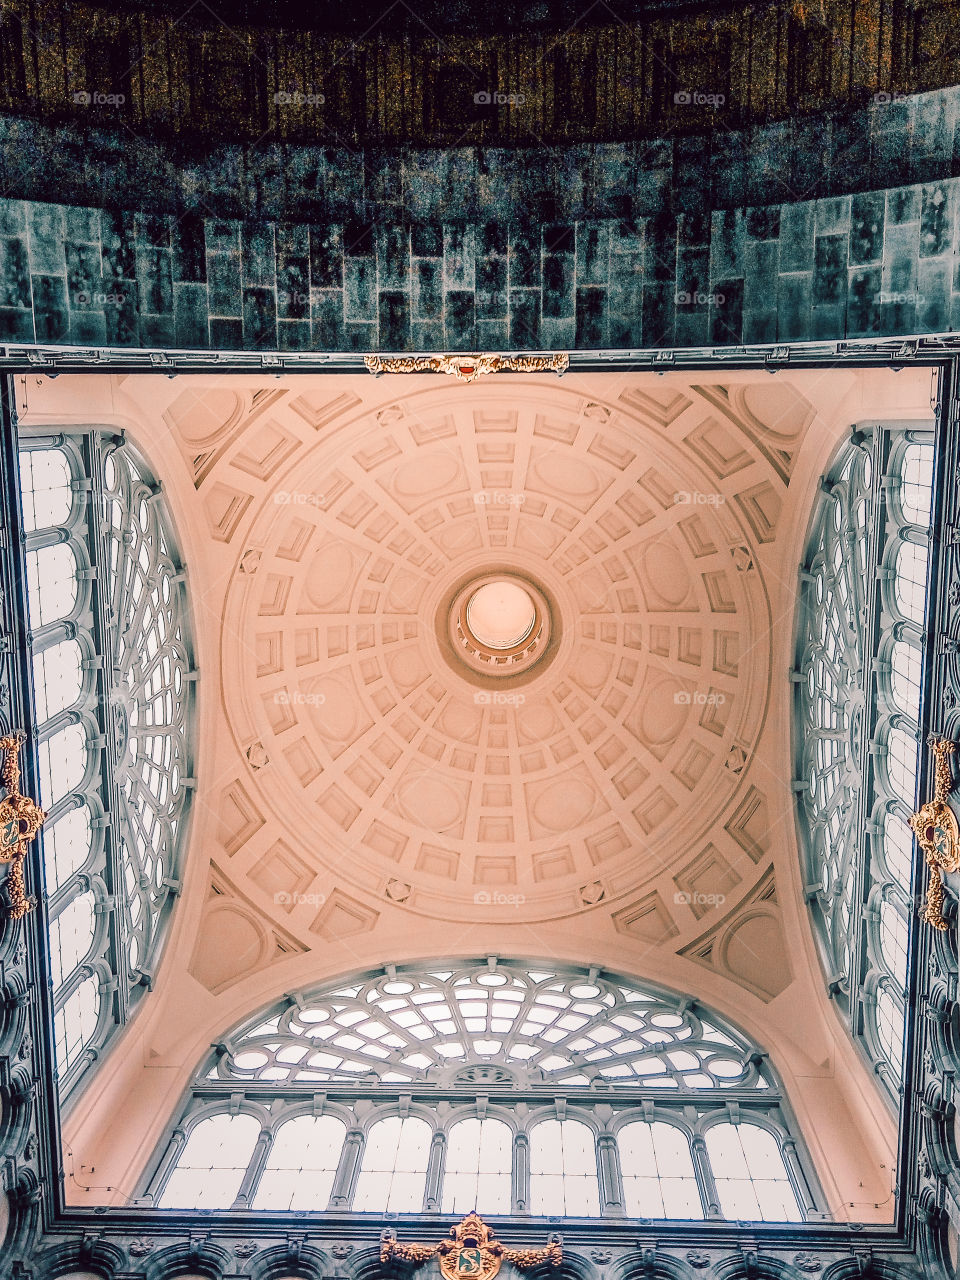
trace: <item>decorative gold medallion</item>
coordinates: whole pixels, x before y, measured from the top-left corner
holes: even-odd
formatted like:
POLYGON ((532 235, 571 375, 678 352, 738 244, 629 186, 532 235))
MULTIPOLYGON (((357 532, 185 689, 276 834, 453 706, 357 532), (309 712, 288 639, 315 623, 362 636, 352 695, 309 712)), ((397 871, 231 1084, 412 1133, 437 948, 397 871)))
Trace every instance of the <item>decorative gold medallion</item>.
POLYGON ((944 898, 943 873, 960 872, 960 826, 946 799, 952 789, 948 756, 955 751, 956 743, 946 740, 931 742, 935 758, 935 787, 934 798, 926 803, 911 816, 910 823, 927 863, 929 876, 924 920, 938 930, 946 930, 948 925, 942 914, 944 898))
POLYGON ((0 777, 9 794, 0 802, 0 863, 11 863, 7 884, 7 889, 10 901, 9 915, 19 920, 35 907, 36 901, 25 893, 24 864, 28 845, 43 825, 46 815, 31 798, 21 794, 19 788, 20 772, 18 760, 22 739, 13 735, 0 738, 0 749, 3 753, 3 763, 0 777))
POLYGON ((391 1232, 385 1232, 381 1239, 381 1263, 386 1264, 392 1257, 418 1266, 436 1256, 443 1280, 493 1280, 505 1259, 522 1271, 546 1263, 558 1267, 562 1260, 562 1244, 553 1237, 544 1249, 509 1249, 496 1240, 490 1229, 475 1212, 468 1215, 456 1226, 450 1228, 450 1238, 432 1246, 400 1243, 391 1232))
POLYGON ((569 366, 569 354, 559 353, 546 356, 514 356, 495 354, 465 354, 398 357, 365 356, 364 361, 368 370, 376 376, 386 372, 393 373, 437 372, 450 375, 463 382, 470 383, 479 377, 499 371, 528 372, 554 371, 561 375, 569 366))

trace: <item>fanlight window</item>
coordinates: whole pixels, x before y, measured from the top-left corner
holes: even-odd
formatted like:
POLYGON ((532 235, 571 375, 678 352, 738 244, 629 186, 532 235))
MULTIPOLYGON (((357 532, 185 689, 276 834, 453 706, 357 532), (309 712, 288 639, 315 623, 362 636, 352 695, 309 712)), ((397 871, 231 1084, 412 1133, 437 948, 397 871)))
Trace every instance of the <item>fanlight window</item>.
MULTIPOLYGON (((776 1183, 782 1220, 824 1217, 806 1158, 792 1134, 786 1102, 762 1052, 735 1029, 688 1000, 592 971, 534 969, 499 961, 434 969, 398 969, 298 996, 236 1028, 200 1068, 184 1111, 147 1172, 140 1203, 186 1208, 199 1171, 212 1167, 198 1158, 194 1134, 208 1131, 227 1150, 213 1119, 249 1119, 241 1134, 250 1158, 241 1177, 223 1156, 232 1208, 408 1213, 528 1213, 589 1219, 601 1215, 691 1219, 720 1218, 725 1212, 702 1140, 721 1121, 743 1137, 739 1155, 753 1187, 776 1183)), ((775 1195, 757 1191, 755 1218, 775 1221, 775 1195)))
POLYGON ((138 453, 119 436, 87 435, 23 439, 20 462, 41 802, 49 815, 41 837, 50 910, 50 948, 54 998, 58 1079, 64 1097, 73 1089, 148 988, 176 888, 190 791, 192 666, 182 574, 159 489, 138 453))
POLYGON ((917 801, 927 591, 928 547, 934 461, 932 435, 922 431, 856 433, 824 481, 826 492, 816 511, 801 578, 801 602, 796 669, 796 785, 807 885, 828 982, 852 1029, 894 1099, 900 1090, 905 1019, 903 993, 906 980, 914 845, 906 822, 917 801))
POLYGON ((391 977, 372 984, 345 986, 312 1003, 294 1006, 249 1027, 209 1070, 209 1078, 292 1083, 350 1081, 372 1077, 386 1084, 412 1084, 452 1071, 460 1064, 490 1062, 507 1071, 507 1078, 533 1078, 567 1088, 604 1082, 621 1087, 683 1092, 724 1086, 764 1089, 767 1083, 741 1043, 708 1020, 679 1013, 673 1003, 656 996, 585 979, 578 981, 539 971, 516 977, 500 967, 471 974, 442 973, 391 977))

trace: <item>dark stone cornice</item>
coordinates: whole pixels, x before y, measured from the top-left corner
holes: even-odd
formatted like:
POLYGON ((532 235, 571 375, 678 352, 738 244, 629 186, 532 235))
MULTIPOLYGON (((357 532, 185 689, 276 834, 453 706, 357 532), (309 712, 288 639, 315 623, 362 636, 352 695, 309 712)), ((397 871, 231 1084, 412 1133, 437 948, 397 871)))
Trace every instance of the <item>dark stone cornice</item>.
POLYGON ((55 125, 71 121, 116 127, 127 139, 185 138, 256 143, 286 141, 354 147, 403 144, 450 147, 570 145, 727 130, 863 106, 877 95, 914 94, 960 81, 960 47, 953 38, 951 7, 929 0, 905 5, 898 0, 822 0, 816 5, 790 0, 708 4, 640 4, 630 0, 545 0, 530 7, 516 0, 504 8, 436 0, 342 4, 337 0, 296 7, 288 0, 216 10, 226 0, 186 0, 149 7, 56 0, 6 0, 0 22, 0 110, 55 125), (243 26, 244 14, 275 18, 285 26, 243 26))

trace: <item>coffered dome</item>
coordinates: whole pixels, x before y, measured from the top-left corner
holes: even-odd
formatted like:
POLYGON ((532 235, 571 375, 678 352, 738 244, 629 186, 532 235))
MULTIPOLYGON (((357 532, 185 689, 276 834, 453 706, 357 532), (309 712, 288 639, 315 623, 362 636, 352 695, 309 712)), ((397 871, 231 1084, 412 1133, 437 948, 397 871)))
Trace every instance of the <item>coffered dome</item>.
POLYGON ((662 870, 663 848, 696 842, 709 831, 740 785, 763 719, 769 676, 768 605, 751 546, 776 497, 769 483, 735 503, 720 490, 706 431, 694 450, 664 440, 664 427, 691 404, 673 391, 614 408, 552 384, 527 382, 470 393, 456 386, 432 389, 325 431, 255 517, 227 603, 223 635, 230 721, 263 796, 296 829, 303 857, 368 891, 388 879, 393 897, 413 910, 481 919, 508 903, 519 919, 561 914, 628 892, 662 870))

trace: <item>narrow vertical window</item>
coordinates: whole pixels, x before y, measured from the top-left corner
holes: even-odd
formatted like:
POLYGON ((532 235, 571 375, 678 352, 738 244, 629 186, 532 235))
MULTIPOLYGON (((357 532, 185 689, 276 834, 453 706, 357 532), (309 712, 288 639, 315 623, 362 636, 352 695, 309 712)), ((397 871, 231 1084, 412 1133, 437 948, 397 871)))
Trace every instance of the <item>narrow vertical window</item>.
POLYGON ((389 1117, 374 1124, 367 1136, 353 1209, 363 1211, 418 1212, 422 1210, 425 1193, 426 1177, 432 1133, 430 1126, 423 1120, 413 1117, 389 1117))
POLYGON ((703 1219, 703 1209, 687 1137, 677 1127, 663 1123, 634 1122, 622 1127, 617 1134, 626 1213, 630 1216, 643 1217, 693 1219, 703 1219))
POLYGON ((600 1209, 595 1140, 592 1130, 585 1124, 572 1120, 547 1120, 535 1125, 530 1137, 531 1209, 534 1214, 572 1216, 598 1216, 600 1209))
POLYGON ((511 1209, 512 1133, 508 1125, 499 1120, 474 1118, 461 1121, 451 1128, 447 1141, 442 1200, 442 1211, 448 1213, 466 1213, 475 1208, 487 1213, 509 1213, 511 1209))

